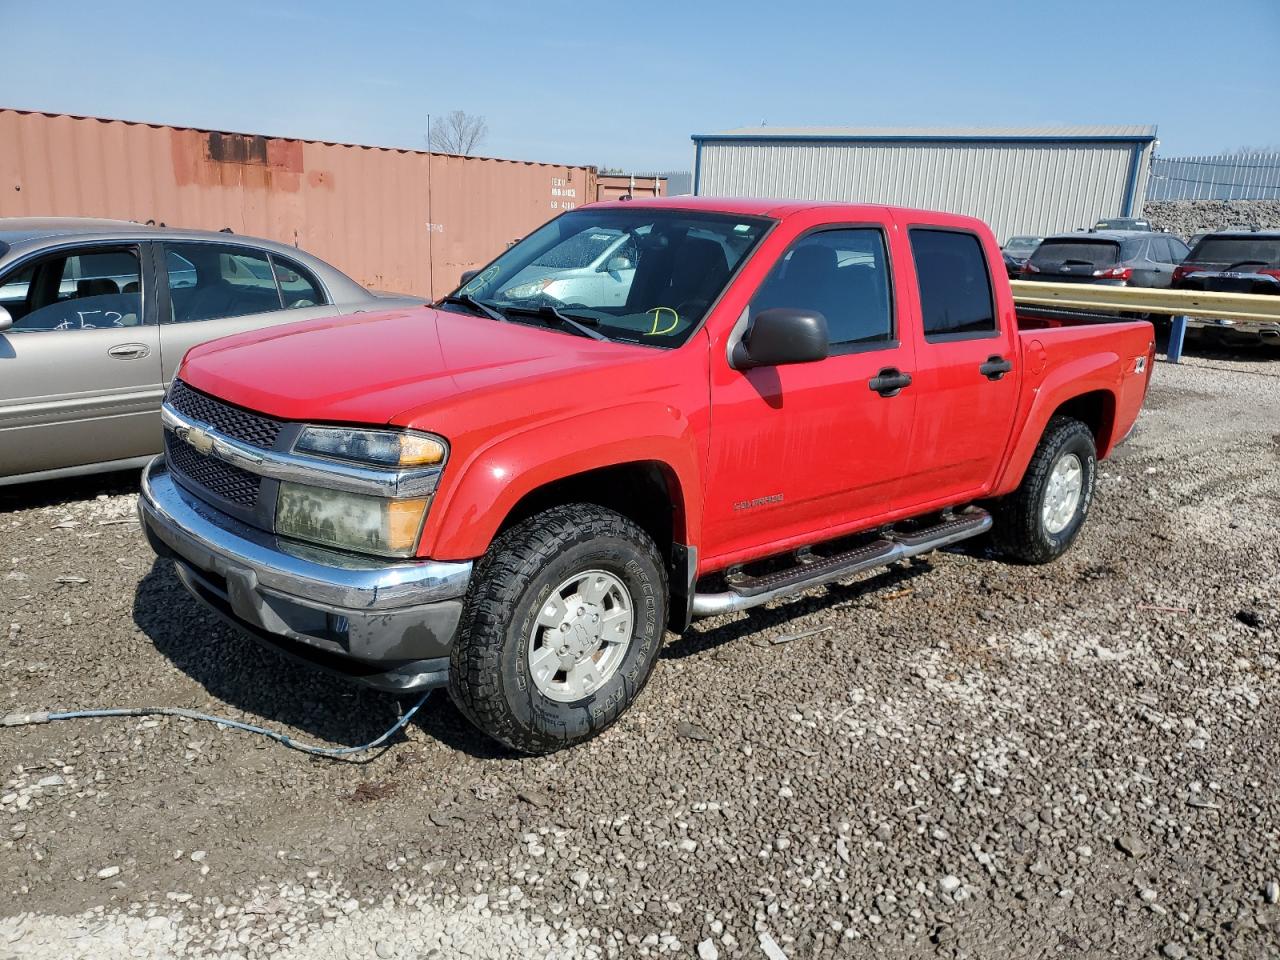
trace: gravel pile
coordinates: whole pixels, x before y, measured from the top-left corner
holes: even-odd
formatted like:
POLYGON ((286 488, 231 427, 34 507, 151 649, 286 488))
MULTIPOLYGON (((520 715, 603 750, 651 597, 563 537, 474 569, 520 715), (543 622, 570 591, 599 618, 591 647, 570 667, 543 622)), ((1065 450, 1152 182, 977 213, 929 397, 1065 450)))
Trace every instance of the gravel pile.
POLYGON ((1233 228, 1280 228, 1280 200, 1244 200, 1238 201, 1204 200, 1200 201, 1146 201, 1143 206, 1143 214, 1156 229, 1163 229, 1186 238, 1197 233, 1233 228))
MULTIPOLYGON (((1280 570, 1280 368, 1251 359, 1199 358, 1176 368, 1161 363, 1139 429, 1102 470, 1092 518, 1078 547, 1052 567, 1007 566, 972 548, 743 615, 704 622, 669 645, 642 700, 600 740, 550 758, 508 756, 469 729, 443 696, 432 700, 402 738, 361 764, 318 761, 234 731, 175 719, 78 722, 0 731, 0 958, 113 957, 747 957, 1265 957, 1280 953, 1280 612, 1275 587, 1280 570)), ((131 518, 131 477, 0 492, 0 711, 162 703, 264 722, 304 739, 350 744, 368 741, 395 719, 396 701, 292 665, 227 629, 189 603, 166 563, 154 563, 131 518)))

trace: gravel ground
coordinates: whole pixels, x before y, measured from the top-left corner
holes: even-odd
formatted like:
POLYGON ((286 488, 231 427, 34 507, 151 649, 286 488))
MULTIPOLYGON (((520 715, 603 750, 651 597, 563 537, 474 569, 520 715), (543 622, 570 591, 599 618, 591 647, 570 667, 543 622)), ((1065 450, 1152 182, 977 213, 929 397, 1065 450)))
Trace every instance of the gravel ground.
MULTIPOLYGON (((699 957, 1265 957, 1280 953, 1280 672, 1277 517, 1280 500, 1280 363, 1201 355, 1177 368, 1162 364, 1136 434, 1102 470, 1094 511, 1079 546, 1052 567, 1007 566, 972 549, 735 617, 704 622, 669 645, 643 698, 606 736, 575 750, 538 760, 508 756, 471 731, 440 695, 393 745, 359 763, 321 762, 232 730, 175 719, 84 721, 0 731, 0 957, 699 957)), ((342 744, 366 742, 393 722, 397 702, 289 664, 221 626, 186 599, 167 564, 154 562, 135 524, 132 477, 113 477, 0 493, 0 711, 162 703, 277 725, 298 738, 342 744)))

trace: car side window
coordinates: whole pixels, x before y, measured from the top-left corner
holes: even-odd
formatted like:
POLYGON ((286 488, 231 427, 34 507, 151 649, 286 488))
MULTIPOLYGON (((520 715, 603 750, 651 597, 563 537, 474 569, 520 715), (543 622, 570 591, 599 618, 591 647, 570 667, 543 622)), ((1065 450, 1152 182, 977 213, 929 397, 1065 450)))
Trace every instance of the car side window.
POLYGON ((1170 254, 1170 263, 1179 264, 1185 259, 1189 252, 1189 248, 1179 239, 1175 237, 1168 237, 1165 241, 1168 246, 1170 254))
POLYGON ((278 310, 282 308, 281 296, 269 258, 264 252, 229 244, 190 242, 165 244, 170 301, 170 322, 188 322, 235 317, 278 310))
POLYGON ((978 236, 966 232, 912 227, 909 234, 918 281, 924 332, 927 341, 994 336, 998 330, 989 270, 978 236))
POLYGON ((140 259, 133 249, 109 249, 59 253, 39 260, 0 281, 0 299, 14 320, 9 332, 56 331, 130 327, 141 325, 143 315, 140 259))
POLYGON ((749 316, 753 317, 766 309, 783 308, 813 311, 822 314, 827 324, 829 341, 834 353, 893 342, 894 326, 885 240, 881 229, 869 227, 826 230, 803 237, 776 263, 752 299, 749 316))
POLYGON ((271 260, 285 309, 311 307, 325 304, 327 301, 321 287, 312 274, 296 263, 272 253, 271 260))

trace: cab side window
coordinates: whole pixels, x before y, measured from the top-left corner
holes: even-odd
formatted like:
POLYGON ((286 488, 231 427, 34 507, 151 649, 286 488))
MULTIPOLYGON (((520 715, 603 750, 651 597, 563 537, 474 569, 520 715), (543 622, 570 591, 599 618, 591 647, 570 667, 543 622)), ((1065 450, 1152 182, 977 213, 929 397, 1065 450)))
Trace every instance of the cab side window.
POLYGON ((887 257, 883 232, 874 227, 837 229, 811 234, 800 239, 774 267, 753 298, 750 309, 750 317, 771 308, 788 308, 819 312, 826 319, 829 341, 834 354, 893 342, 894 328, 887 257))
POLYGON ((140 260, 134 249, 64 252, 41 259, 0 281, 0 303, 8 310, 14 321, 9 332, 40 331, 67 331, 138 326, 143 321, 140 260))
POLYGON ((186 322, 235 317, 282 309, 281 296, 271 264, 266 254, 249 248, 213 243, 191 243, 165 244, 171 308, 170 322, 186 322))
POLYGON ((924 330, 926 341, 994 336, 998 331, 989 270, 980 242, 975 235, 960 231, 915 228, 908 230, 918 281, 924 330))

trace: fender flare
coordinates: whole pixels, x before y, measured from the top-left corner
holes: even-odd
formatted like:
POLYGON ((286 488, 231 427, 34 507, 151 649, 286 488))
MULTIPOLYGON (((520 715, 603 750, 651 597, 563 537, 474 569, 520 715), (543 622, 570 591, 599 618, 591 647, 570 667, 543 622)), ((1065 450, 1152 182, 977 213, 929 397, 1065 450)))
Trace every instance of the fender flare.
POLYGON ((697 436, 683 413, 658 401, 642 401, 612 408, 582 413, 497 437, 470 454, 464 462, 448 464, 429 514, 419 554, 437 559, 472 559, 483 554, 514 507, 527 495, 554 482, 600 468, 635 463, 654 463, 663 471, 673 494, 674 540, 688 544, 700 529, 702 509, 698 493, 702 488, 697 436), (608 433, 618 439, 601 441, 601 423, 608 423, 608 433))
POLYGON ((1030 390, 1030 402, 1017 419, 1023 426, 1012 442, 1005 466, 992 492, 1002 496, 1018 487, 1052 416, 1060 407, 1074 399, 1088 394, 1105 393, 1110 399, 1108 414, 1112 422, 1102 426, 1098 455, 1100 460, 1109 454, 1114 442, 1114 423, 1121 358, 1115 352, 1103 352, 1079 358, 1052 369, 1043 381, 1030 390))

